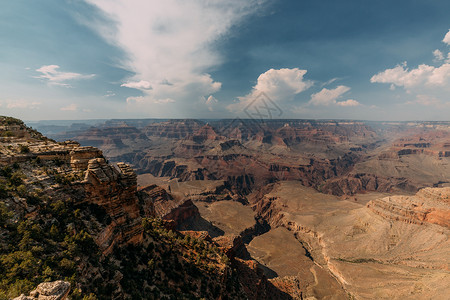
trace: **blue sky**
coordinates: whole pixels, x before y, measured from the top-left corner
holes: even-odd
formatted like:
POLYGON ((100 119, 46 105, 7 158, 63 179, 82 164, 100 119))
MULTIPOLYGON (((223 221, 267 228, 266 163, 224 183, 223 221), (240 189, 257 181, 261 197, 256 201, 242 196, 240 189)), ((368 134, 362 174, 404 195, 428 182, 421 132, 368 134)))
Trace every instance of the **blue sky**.
POLYGON ((28 120, 51 119, 144 118, 224 118, 245 117, 243 111, 263 92, 281 109, 283 118, 328 118, 382 120, 450 120, 450 2, 442 0, 353 1, 317 0, 180 1, 114 0, 16 0, 3 2, 0 12, 0 113, 28 120))

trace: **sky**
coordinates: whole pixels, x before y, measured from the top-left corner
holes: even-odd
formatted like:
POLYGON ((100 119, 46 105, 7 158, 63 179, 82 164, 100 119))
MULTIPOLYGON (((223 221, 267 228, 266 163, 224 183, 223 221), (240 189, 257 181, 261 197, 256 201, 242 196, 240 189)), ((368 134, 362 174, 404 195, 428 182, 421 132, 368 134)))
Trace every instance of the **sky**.
POLYGON ((384 120, 433 120, 450 121, 450 1, 446 0, 271 0, 63 0, 3 0, 0 11, 0 115, 8 115, 27 120, 57 120, 131 118, 251 118, 251 111, 272 118, 384 120))

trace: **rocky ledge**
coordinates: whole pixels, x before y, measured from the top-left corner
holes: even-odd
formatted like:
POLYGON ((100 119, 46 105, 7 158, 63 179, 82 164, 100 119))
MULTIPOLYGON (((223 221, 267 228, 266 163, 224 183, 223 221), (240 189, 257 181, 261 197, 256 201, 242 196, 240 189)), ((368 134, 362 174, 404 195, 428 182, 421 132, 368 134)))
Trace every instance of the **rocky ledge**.
POLYGON ((70 289, 70 283, 65 281, 58 280, 53 282, 46 282, 39 284, 35 290, 31 291, 29 296, 22 295, 13 299, 14 300, 36 300, 34 299, 43 300, 62 300, 67 299, 70 289))
POLYGON ((420 224, 431 223, 450 228, 450 187, 445 188, 425 188, 421 190, 414 196, 391 196, 370 201, 367 205, 373 212, 387 219, 402 221, 407 223, 420 224))

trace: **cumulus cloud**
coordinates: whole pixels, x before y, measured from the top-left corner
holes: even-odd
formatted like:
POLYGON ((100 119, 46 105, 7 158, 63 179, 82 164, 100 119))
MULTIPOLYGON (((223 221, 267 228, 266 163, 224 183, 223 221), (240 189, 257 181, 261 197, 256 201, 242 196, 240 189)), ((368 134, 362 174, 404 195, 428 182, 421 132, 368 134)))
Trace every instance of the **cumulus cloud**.
POLYGON ((339 106, 347 107, 358 106, 361 104, 359 102, 353 99, 349 99, 344 101, 338 102, 335 103, 339 106))
POLYGON ((248 95, 238 98, 239 101, 228 106, 228 110, 233 111, 238 111, 245 107, 260 96, 262 93, 272 101, 277 102, 292 99, 295 95, 304 91, 313 85, 312 81, 304 80, 304 76, 308 71, 297 68, 288 69, 287 67, 282 69, 270 69, 259 76, 256 84, 248 95))
POLYGON ((92 21, 81 20, 96 31, 108 42, 123 49, 128 56, 122 61, 118 62, 121 67, 136 74, 122 85, 138 89, 144 92, 143 102, 154 103, 161 99, 174 99, 187 102, 197 100, 210 95, 221 89, 221 83, 214 80, 208 73, 214 67, 222 63, 222 58, 214 46, 217 41, 227 35, 231 27, 239 24, 244 18, 260 9, 265 1, 261 0, 195 1, 185 1, 171 0, 159 1, 129 0, 125 1, 113 0, 84 0, 99 9, 105 14, 101 18, 110 20, 108 24, 97 20, 92 21))
POLYGON ((65 107, 61 107, 60 110, 63 111, 77 111, 78 108, 76 104, 71 104, 65 107))
POLYGON ((144 97, 143 96, 140 96, 136 97, 127 97, 126 102, 129 104, 140 103, 144 101, 144 97))
POLYGON ((151 89, 151 86, 149 82, 144 80, 141 80, 137 82, 128 82, 121 85, 123 87, 125 87, 137 89, 145 89, 143 90, 151 89))
POLYGON ((316 106, 325 106, 336 105, 345 107, 356 106, 360 105, 360 103, 354 99, 350 99, 343 101, 338 102, 337 100, 343 96, 347 92, 351 89, 345 85, 340 85, 333 89, 324 88, 320 91, 311 95, 311 100, 307 103, 316 106))
POLYGON ((306 70, 302 70, 298 68, 293 68, 291 69, 285 68, 281 69, 271 69, 260 75, 257 80, 257 84, 252 88, 258 92, 263 92, 267 95, 272 99, 276 101, 283 100, 299 93, 307 89, 312 85, 312 81, 304 81, 303 77, 307 72, 306 70))
POLYGON ((442 41, 448 45, 450 45, 450 28, 449 30, 444 37, 442 41))
POLYGON ((175 100, 170 98, 165 98, 167 99, 158 99, 154 100, 154 103, 159 104, 173 103, 177 102, 175 100))
POLYGON ((57 85, 61 86, 70 87, 69 81, 83 79, 87 79, 94 78, 95 74, 84 75, 79 73, 69 72, 64 72, 57 70, 61 67, 57 65, 45 65, 35 70, 42 74, 34 77, 37 78, 47 80, 49 84, 53 85, 57 85))
POLYGON ((450 80, 450 63, 445 63, 440 66, 436 67, 424 64, 419 65, 417 68, 409 70, 405 64, 397 66, 391 69, 387 69, 373 76, 370 80, 373 83, 386 83, 393 84, 400 87, 404 87, 406 89, 413 89, 421 86, 430 87, 444 86, 449 84, 450 80))
POLYGON ((437 49, 433 51, 433 55, 434 55, 436 61, 440 61, 444 60, 444 56, 443 52, 438 49, 437 49))
MULTIPOLYGON (((421 64, 415 68, 409 69, 406 62, 393 68, 387 69, 373 76, 370 80, 373 83, 385 83, 390 84, 391 88, 396 86, 401 87, 409 94, 408 99, 412 96, 414 100, 410 100, 403 103, 410 105, 412 104, 417 105, 427 106, 435 108, 443 108, 448 109, 449 105, 448 96, 450 92, 450 52, 445 60, 445 54, 441 50, 437 49, 433 53, 434 57, 434 61, 440 63, 436 66, 421 64)), ((443 42, 450 45, 450 31, 445 35, 443 42)))

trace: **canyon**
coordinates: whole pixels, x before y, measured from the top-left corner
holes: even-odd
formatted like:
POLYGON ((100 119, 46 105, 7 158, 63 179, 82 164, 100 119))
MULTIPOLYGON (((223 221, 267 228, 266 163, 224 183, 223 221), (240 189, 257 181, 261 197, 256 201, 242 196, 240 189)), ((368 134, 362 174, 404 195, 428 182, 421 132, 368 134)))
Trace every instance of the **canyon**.
MULTIPOLYGON (((19 164, 28 178, 36 178, 33 184, 47 186, 45 193, 55 198, 78 199, 75 205, 92 207, 82 214, 88 223, 97 224, 88 230, 101 255, 117 261, 117 249, 135 249, 148 245, 150 232, 145 220, 155 218, 169 231, 187 240, 194 239, 227 258, 225 263, 208 254, 199 259, 209 261, 208 269, 199 269, 206 275, 198 283, 199 289, 181 286, 169 280, 169 287, 217 299, 219 294, 234 299, 445 299, 449 289, 450 165, 450 122, 370 122, 346 120, 166 120, 145 119, 141 120, 98 120, 93 124, 54 127, 38 122, 28 124, 48 135, 52 140, 19 122, 3 123, 2 132, 11 132, 10 137, 3 137, 0 164, 7 166, 19 164), (30 162, 38 160, 54 169, 55 174, 39 174, 30 162), (213 290, 201 288, 206 283, 211 283, 217 275, 224 283, 213 290), (54 184, 55 175, 60 183, 54 184)), ((118 298, 131 294, 123 290, 128 272, 108 273, 101 267, 90 276, 99 276, 109 283, 118 282, 113 290, 118 298)), ((16 218, 39 214, 39 209, 25 205, 18 195, 6 202, 8 207, 19 213, 16 218)), ((184 249, 183 257, 196 251, 172 243, 169 249, 184 249)), ((161 282, 144 283, 153 292, 161 282)), ((165 250, 168 246, 153 239, 153 244, 165 250)), ((88 283, 72 282, 75 287, 88 287, 88 283)), ((161 278, 169 278, 164 270, 158 273, 161 278)), ((87 263, 83 270, 92 270, 87 263)))

